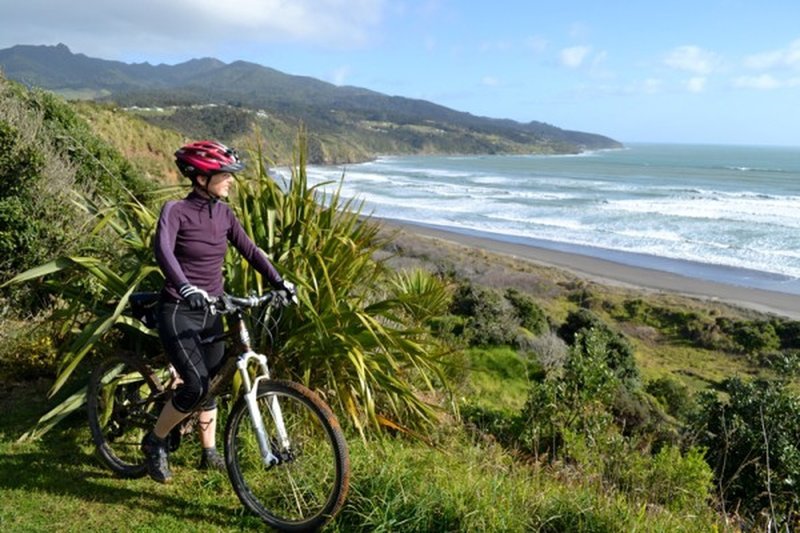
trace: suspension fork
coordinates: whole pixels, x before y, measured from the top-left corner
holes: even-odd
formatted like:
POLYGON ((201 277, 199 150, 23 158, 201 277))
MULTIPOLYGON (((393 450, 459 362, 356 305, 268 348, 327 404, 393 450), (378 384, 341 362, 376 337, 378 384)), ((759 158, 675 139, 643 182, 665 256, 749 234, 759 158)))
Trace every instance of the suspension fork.
MULTIPOLYGON (((250 417, 254 428, 262 459, 268 468, 281 462, 280 458, 273 453, 263 422, 262 414, 257 401, 258 390, 260 381, 270 379, 266 356, 254 352, 250 347, 249 333, 241 320, 238 325, 240 338, 245 350, 239 357, 236 364, 242 379, 243 393, 250 417), (248 370, 251 359, 258 363, 260 371, 252 382, 248 370)), ((268 406, 275 425, 281 448, 288 449, 290 444, 278 398, 276 394, 268 394, 268 406)))

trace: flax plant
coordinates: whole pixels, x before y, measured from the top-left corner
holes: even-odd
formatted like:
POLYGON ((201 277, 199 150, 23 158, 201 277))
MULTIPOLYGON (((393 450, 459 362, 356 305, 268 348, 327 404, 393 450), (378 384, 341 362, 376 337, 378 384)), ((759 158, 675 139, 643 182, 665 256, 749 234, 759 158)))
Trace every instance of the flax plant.
MULTIPOLYGON (((109 334, 118 326, 126 327, 135 334, 149 336, 155 335, 138 321, 125 314, 130 295, 138 290, 154 287, 162 277, 155 263, 151 245, 157 214, 137 200, 123 204, 113 205, 101 199, 97 202, 81 195, 76 202, 93 216, 94 226, 85 230, 91 234, 106 232, 117 245, 118 254, 111 258, 96 256, 64 256, 24 272, 9 280, 6 284, 18 283, 40 278, 51 288, 58 302, 53 317, 60 325, 60 360, 55 380, 49 392, 51 398, 61 390, 87 355, 103 349, 113 349, 108 342, 109 334)), ((86 387, 82 383, 78 390, 42 417, 34 428, 25 434, 22 439, 39 437, 73 412, 81 408, 86 402, 86 387)))
MULTIPOLYGON (((246 230, 286 276, 298 286, 299 307, 286 313, 276 340, 280 351, 273 361, 281 376, 287 374, 325 394, 330 402, 337 404, 360 431, 368 424, 395 427, 433 420, 436 411, 422 397, 428 397, 443 385, 438 348, 427 327, 427 320, 445 311, 448 300, 446 286, 426 273, 403 274, 390 271, 375 255, 384 244, 378 224, 362 213, 362 204, 340 196, 341 184, 325 194, 319 186, 309 186, 306 171, 305 150, 298 150, 290 181, 282 187, 272 178, 258 148, 256 176, 239 184, 232 204, 246 230)), ((229 291, 261 290, 262 280, 246 263, 233 256, 228 258, 229 291)))

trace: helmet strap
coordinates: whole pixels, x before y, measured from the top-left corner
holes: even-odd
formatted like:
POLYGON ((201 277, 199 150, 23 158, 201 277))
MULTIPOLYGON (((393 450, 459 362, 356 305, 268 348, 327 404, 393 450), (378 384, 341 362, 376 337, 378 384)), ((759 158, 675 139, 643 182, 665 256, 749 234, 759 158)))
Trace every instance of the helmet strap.
POLYGON ((220 197, 217 196, 210 192, 209 187, 212 176, 200 174, 206 178, 204 185, 196 177, 193 181, 195 186, 204 192, 207 197, 211 200, 215 202, 220 200, 220 197))

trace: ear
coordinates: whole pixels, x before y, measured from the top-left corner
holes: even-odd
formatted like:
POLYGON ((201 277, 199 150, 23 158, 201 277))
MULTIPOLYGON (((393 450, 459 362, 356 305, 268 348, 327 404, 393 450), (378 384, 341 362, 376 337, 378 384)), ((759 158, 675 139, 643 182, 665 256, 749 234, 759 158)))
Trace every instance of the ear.
POLYGON ((195 182, 202 187, 206 187, 208 183, 209 179, 208 177, 202 174, 197 174, 195 178, 195 182))

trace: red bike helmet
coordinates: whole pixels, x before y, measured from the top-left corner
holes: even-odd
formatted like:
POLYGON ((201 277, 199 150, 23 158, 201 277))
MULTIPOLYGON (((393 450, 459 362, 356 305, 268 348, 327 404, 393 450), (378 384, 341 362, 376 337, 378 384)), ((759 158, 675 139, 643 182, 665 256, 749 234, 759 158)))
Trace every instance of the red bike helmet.
POLYGON ((198 175, 204 175, 209 177, 216 173, 227 172, 235 173, 244 169, 244 165, 241 161, 236 151, 216 141, 207 140, 190 143, 182 147, 175 152, 176 164, 183 175, 193 180, 198 175))

